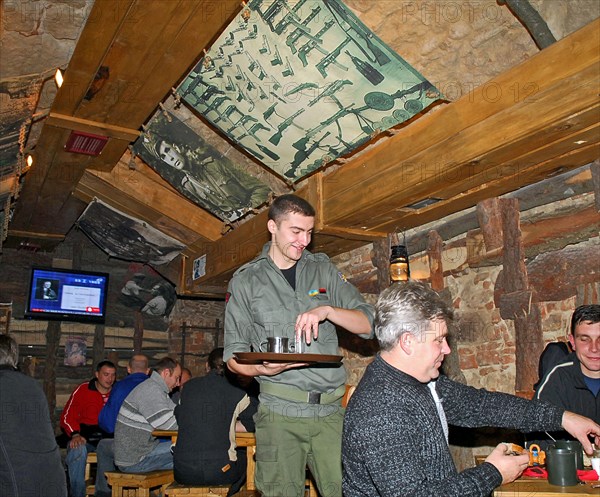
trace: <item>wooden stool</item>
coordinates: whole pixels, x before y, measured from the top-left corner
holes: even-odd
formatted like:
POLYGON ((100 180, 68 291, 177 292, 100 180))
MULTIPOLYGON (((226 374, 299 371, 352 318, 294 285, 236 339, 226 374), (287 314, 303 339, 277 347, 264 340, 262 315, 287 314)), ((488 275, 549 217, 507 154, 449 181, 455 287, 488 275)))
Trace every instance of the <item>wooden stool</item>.
MULTIPOLYGON (((174 482, 173 470, 158 470, 146 473, 132 473, 110 472, 105 473, 109 484, 112 488, 112 497, 125 497, 124 491, 127 489, 134 489, 133 497, 150 497, 150 489, 158 487, 161 487, 161 492, 164 493, 168 485, 174 482)), ((131 497, 131 492, 128 496, 131 497)))
POLYGON ((230 485, 220 486, 216 485, 202 486, 188 486, 174 482, 166 488, 165 493, 167 497, 185 496, 190 497, 222 497, 227 495, 230 485))
POLYGON ((95 471, 92 471, 92 465, 97 465, 97 454, 94 452, 89 452, 86 459, 85 474, 86 492, 86 496, 95 496, 95 471))

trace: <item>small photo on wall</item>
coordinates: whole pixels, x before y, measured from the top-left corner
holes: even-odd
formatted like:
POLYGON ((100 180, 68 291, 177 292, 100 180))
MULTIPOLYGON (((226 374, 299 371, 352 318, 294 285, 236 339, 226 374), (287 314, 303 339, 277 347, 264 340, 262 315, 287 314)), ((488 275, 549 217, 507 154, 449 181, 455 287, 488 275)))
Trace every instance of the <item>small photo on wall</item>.
POLYGON ((87 346, 85 340, 80 337, 69 337, 65 343, 65 354, 64 365, 74 367, 86 365, 87 355, 87 346))

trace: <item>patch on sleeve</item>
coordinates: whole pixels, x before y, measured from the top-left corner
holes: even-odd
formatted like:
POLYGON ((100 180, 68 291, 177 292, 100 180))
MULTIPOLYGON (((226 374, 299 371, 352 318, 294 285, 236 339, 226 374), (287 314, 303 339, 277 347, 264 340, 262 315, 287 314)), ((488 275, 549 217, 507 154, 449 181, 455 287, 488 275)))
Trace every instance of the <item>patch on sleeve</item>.
POLYGON ((228 303, 231 297, 231 293, 230 292, 226 292, 225 297, 225 303, 228 303))
POLYGON ((342 272, 338 272, 338 275, 340 279, 344 282, 347 282, 347 278, 346 277, 342 272))

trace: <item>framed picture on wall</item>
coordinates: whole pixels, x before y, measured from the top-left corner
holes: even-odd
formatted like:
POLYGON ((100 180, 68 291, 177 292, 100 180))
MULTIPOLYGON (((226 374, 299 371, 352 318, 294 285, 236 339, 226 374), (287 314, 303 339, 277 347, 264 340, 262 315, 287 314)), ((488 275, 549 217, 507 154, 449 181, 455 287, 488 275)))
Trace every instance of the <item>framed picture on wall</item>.
POLYGON ((74 367, 86 365, 87 355, 87 346, 85 340, 81 337, 68 337, 65 343, 65 352, 64 365, 74 367))

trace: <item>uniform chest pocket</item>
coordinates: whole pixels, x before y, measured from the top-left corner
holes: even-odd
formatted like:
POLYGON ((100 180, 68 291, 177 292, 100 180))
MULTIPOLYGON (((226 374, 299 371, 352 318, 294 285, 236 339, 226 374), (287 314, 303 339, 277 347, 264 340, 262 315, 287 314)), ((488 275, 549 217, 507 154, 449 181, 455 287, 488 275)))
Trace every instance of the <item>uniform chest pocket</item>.
POLYGON ((262 307, 252 307, 252 314, 254 323, 263 329, 259 334, 261 339, 267 336, 294 336, 294 328, 297 315, 291 310, 283 306, 266 308, 262 307))

